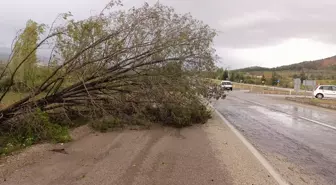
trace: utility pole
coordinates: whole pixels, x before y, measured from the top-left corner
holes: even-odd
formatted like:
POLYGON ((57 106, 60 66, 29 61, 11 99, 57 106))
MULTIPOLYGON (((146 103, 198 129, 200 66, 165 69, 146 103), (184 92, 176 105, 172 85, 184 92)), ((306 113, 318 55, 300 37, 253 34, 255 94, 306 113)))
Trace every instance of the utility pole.
POLYGON ((227 66, 225 70, 227 70, 228 74, 228 79, 230 79, 230 66, 227 66))

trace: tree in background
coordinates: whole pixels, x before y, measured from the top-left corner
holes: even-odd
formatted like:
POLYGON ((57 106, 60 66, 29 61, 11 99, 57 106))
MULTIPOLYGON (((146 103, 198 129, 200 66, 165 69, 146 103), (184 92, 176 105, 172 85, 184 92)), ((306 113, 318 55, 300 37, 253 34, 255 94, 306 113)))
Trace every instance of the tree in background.
POLYGON ((300 76, 301 82, 302 84, 303 82, 303 81, 307 79, 307 77, 304 71, 305 70, 301 70, 300 76))
POLYGON ((35 48, 39 39, 39 35, 44 31, 44 25, 40 25, 30 19, 26 24, 26 27, 22 33, 18 37, 14 45, 13 54, 10 60, 9 69, 10 67, 10 74, 15 76, 14 80, 14 84, 27 87, 31 87, 34 86, 36 78, 35 73, 36 75, 36 67, 37 61, 36 50, 35 48), (24 60, 26 62, 20 62, 24 60))
POLYGON ((295 74, 291 77, 294 79, 301 77, 300 76, 296 74, 295 74))
POLYGON ((216 71, 216 78, 218 79, 222 79, 224 71, 224 69, 222 68, 218 68, 216 71))
POLYGON ((274 70, 272 73, 271 82, 271 84, 272 86, 277 85, 278 76, 274 70))
POLYGON ((316 78, 314 74, 311 74, 310 77, 310 79, 315 80, 315 78, 316 78))
POLYGON ((251 84, 255 84, 255 82, 252 78, 251 76, 247 75, 245 78, 245 83, 251 84))
POLYGON ((229 76, 227 69, 225 69, 223 73, 222 80, 226 80, 230 77, 229 76))
POLYGON ((242 83, 245 79, 243 74, 239 72, 237 72, 235 78, 236 81, 241 82, 242 80, 242 83))
POLYGON ((233 72, 231 72, 229 79, 230 81, 234 82, 236 77, 236 74, 233 72))
POLYGON ((234 79, 235 77, 235 81, 240 82, 240 77, 241 79, 239 72, 236 72, 235 75, 234 79))
POLYGON ((243 81, 245 81, 245 77, 243 73, 238 73, 239 77, 239 81, 245 82, 243 81))
POLYGON ((264 84, 266 83, 266 79, 264 74, 263 74, 261 79, 261 83, 264 84))
POLYGON ((324 79, 323 75, 319 74, 318 76, 317 74, 317 79, 319 80, 323 80, 324 79))

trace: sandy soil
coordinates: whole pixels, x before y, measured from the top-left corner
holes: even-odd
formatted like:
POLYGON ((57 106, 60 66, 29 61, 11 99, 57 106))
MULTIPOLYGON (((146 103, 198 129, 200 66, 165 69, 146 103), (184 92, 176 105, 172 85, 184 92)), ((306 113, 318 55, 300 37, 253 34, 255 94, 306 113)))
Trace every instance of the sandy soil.
POLYGON ((85 127, 80 128, 75 131, 74 141, 64 145, 43 144, 34 146, 16 155, 8 157, 0 164, 0 184, 7 185, 94 185, 116 184, 120 185, 204 185, 208 184, 219 185, 249 185, 253 184, 264 185, 272 185, 276 183, 248 150, 223 122, 215 115, 207 124, 183 129, 164 128, 158 126, 150 130, 134 131, 125 131, 106 133, 96 133, 85 127), (59 149, 60 152, 50 151, 53 149, 59 149))

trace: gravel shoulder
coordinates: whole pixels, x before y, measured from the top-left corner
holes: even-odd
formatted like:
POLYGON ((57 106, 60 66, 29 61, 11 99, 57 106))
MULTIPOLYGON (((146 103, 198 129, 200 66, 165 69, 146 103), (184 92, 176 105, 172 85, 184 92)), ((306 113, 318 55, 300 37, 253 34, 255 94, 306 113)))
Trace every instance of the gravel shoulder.
POLYGON ((18 154, 2 159, 0 166, 0 184, 9 185, 62 185, 66 184, 81 185, 128 184, 145 185, 153 184, 168 185, 202 185, 206 184, 249 185, 253 184, 264 185, 277 184, 270 175, 235 135, 221 120, 218 115, 214 114, 212 119, 206 124, 182 129, 177 129, 157 126, 149 130, 134 131, 129 130, 106 133, 97 133, 86 127, 82 127, 74 131, 74 141, 64 145, 42 144, 31 147, 18 154), (62 152, 50 151, 55 148, 62 152))

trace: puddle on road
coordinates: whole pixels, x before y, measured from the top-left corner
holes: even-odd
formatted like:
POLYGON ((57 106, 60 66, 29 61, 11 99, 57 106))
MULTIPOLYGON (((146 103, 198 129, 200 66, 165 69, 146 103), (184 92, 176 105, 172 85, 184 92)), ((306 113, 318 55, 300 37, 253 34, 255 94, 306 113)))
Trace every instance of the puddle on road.
MULTIPOLYGON (((309 142, 309 145, 316 149, 321 150, 326 150, 322 147, 325 147, 333 151, 332 153, 336 153, 335 142, 335 135, 334 131, 317 124, 311 123, 302 119, 293 117, 284 113, 273 111, 263 107, 259 106, 248 106, 259 113, 259 119, 262 120, 266 118, 262 123, 271 125, 274 128, 280 133, 284 135, 290 136, 290 138, 296 138, 294 139, 303 143, 309 142), (275 121, 269 121, 273 119, 275 121)), ((331 156, 335 161, 336 155, 331 156)))
POLYGON ((265 115, 270 118, 275 120, 277 121, 271 124, 274 124, 280 122, 286 125, 287 126, 291 127, 295 124, 296 127, 300 126, 296 124, 300 123, 299 122, 297 118, 294 118, 290 116, 283 113, 279 112, 272 111, 266 108, 260 106, 256 106, 252 105, 254 106, 248 106, 251 108, 259 112, 263 115, 265 115))
POLYGON ((303 107, 296 106, 294 105, 276 104, 274 106, 283 111, 291 113, 295 115, 298 115, 309 118, 309 119, 318 120, 323 120, 330 123, 336 124, 335 119, 336 118, 331 115, 329 115, 325 113, 322 113, 319 111, 303 107))

